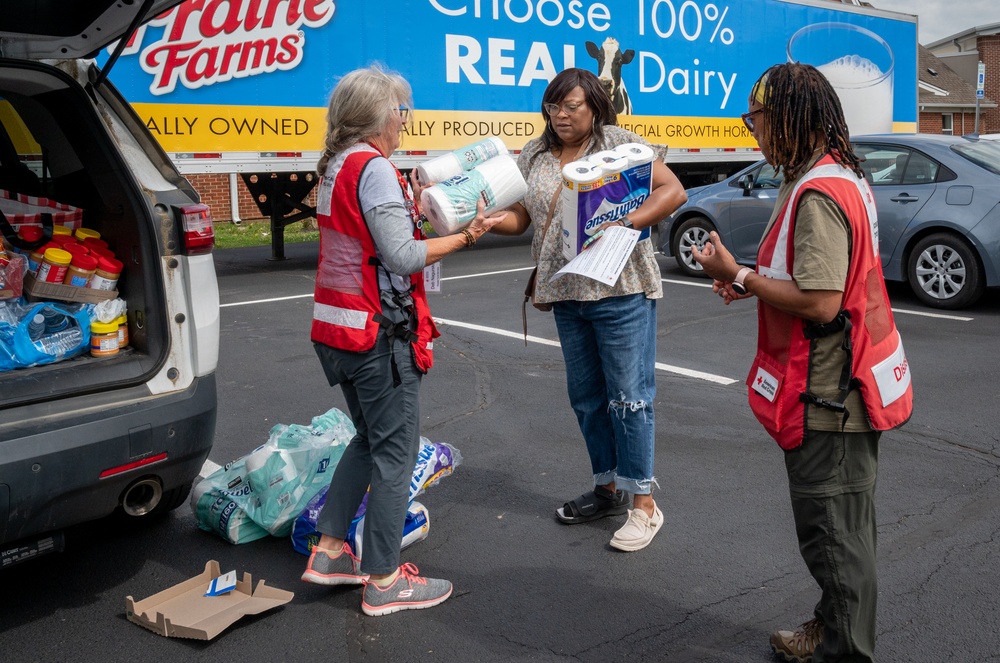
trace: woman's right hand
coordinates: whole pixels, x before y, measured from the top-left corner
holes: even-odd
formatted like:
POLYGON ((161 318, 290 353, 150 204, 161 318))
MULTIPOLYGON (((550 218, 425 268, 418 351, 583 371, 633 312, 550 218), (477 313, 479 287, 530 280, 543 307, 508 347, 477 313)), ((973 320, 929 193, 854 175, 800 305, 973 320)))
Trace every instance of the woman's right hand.
POLYGON ((485 204, 481 197, 477 202, 477 213, 474 219, 470 223, 467 229, 473 236, 477 240, 494 226, 503 221, 506 215, 506 211, 496 211, 490 217, 485 216, 485 204))

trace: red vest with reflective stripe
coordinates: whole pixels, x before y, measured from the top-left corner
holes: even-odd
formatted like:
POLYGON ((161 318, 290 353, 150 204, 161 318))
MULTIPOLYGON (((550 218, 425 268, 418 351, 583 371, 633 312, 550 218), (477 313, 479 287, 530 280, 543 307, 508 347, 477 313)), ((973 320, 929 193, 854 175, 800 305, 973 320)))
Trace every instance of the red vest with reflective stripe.
MULTIPOLYGON (((889 430, 905 423, 912 413, 912 392, 911 377, 900 335, 895 325, 884 282, 878 248, 878 227, 874 201, 868 183, 827 155, 797 182, 762 243, 758 252, 757 273, 770 278, 791 280, 794 261, 794 235, 796 210, 802 194, 808 190, 817 190, 832 198, 845 213, 851 228, 851 251, 850 264, 841 306, 850 314, 853 352, 851 376, 860 389, 869 422, 875 430, 889 430)), ((806 404, 799 398, 808 389, 810 342, 804 335, 806 322, 758 299, 758 351, 747 380, 751 408, 760 422, 783 449, 790 450, 801 445, 805 429, 806 404)))
MULTIPOLYGON (((359 144, 340 153, 320 181, 317 202, 317 218, 320 229, 320 255, 316 281, 311 339, 334 348, 356 352, 366 352, 374 347, 380 325, 373 317, 382 311, 377 271, 375 245, 360 208, 359 189, 361 174, 371 160, 383 156, 367 144, 359 144)), ((411 295, 417 320, 417 338, 411 343, 415 364, 424 373, 433 365, 433 341, 439 334, 431 317, 425 294, 422 271, 411 275, 413 286, 411 295)), ((425 239, 420 224, 416 222, 415 212, 410 212, 414 219, 414 239, 425 239)), ((410 201, 409 192, 401 175, 396 171, 405 200, 410 201)))

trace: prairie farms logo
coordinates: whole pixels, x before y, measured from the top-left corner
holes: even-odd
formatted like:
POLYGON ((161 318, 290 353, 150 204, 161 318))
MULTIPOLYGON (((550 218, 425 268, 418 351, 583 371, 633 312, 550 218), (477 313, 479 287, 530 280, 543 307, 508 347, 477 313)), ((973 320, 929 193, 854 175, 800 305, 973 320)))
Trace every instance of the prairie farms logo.
POLYGON ((194 89, 230 80, 281 70, 293 70, 302 60, 307 36, 302 28, 320 28, 331 20, 336 8, 334 0, 188 0, 151 21, 148 25, 165 28, 159 40, 143 45, 144 26, 133 37, 122 54, 138 53, 142 69, 153 76, 149 91, 156 96, 173 92, 179 81, 185 88, 194 89))

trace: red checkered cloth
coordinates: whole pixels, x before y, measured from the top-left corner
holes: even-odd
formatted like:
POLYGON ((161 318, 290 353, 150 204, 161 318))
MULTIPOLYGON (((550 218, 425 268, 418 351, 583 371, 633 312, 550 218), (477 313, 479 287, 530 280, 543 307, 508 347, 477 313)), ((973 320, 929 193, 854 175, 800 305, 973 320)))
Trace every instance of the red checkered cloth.
POLYGON ((55 225, 65 226, 74 231, 82 226, 83 209, 44 198, 23 195, 0 189, 0 209, 16 232, 23 226, 42 226, 41 213, 51 213, 55 225))

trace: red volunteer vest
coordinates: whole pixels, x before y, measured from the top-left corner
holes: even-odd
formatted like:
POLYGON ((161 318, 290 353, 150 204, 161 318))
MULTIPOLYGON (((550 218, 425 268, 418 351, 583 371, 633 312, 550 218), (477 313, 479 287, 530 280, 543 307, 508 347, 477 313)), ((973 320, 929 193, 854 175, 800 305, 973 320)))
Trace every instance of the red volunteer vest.
MULTIPOLYGON (((882 431, 898 427, 908 420, 912 411, 912 389, 910 372, 900 336, 896 328, 885 287, 878 250, 878 226, 874 201, 868 183, 827 155, 797 182, 773 225, 762 241, 758 255, 757 272, 765 277, 790 280, 794 261, 794 234, 796 210, 802 194, 808 190, 817 190, 831 197, 847 215, 851 229, 851 258, 841 309, 848 315, 847 331, 834 332, 848 334, 851 347, 850 387, 860 389, 869 422, 874 429, 882 431)), ((819 329, 758 299, 758 351, 747 380, 750 406, 758 420, 783 449, 790 450, 802 445, 804 434, 811 345, 809 337, 819 329)))
MULTIPOLYGON (((358 144, 339 155, 333 167, 320 181, 317 203, 317 218, 320 229, 320 256, 316 282, 311 339, 337 349, 356 352, 366 352, 374 347, 380 325, 378 320, 382 311, 378 279, 375 245, 360 208, 359 187, 362 172, 371 160, 383 155, 367 144, 358 144)), ((440 335, 432 319, 426 297, 422 271, 410 275, 413 286, 411 294, 418 327, 411 342, 415 364, 424 373, 433 365, 433 339, 440 335)), ((413 207, 408 203, 414 222, 414 239, 426 239, 413 207)), ((405 181, 400 173, 396 171, 405 201, 411 200, 405 181)))

